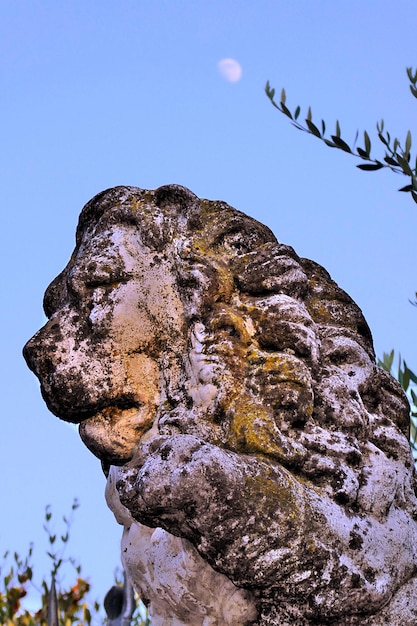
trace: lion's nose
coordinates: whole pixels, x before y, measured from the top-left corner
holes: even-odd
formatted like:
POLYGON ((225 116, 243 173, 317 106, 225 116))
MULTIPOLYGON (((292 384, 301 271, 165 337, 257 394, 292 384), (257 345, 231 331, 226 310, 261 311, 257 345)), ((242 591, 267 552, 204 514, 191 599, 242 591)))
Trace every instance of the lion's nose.
POLYGON ((23 348, 23 356, 29 368, 37 377, 41 383, 48 379, 53 369, 53 363, 55 359, 57 340, 59 337, 59 330, 53 327, 58 325, 49 321, 29 339, 23 348))
POLYGON ((39 355, 41 351, 41 348, 38 336, 39 332, 26 342, 22 350, 23 356, 30 370, 37 375, 37 365, 39 361, 39 355))

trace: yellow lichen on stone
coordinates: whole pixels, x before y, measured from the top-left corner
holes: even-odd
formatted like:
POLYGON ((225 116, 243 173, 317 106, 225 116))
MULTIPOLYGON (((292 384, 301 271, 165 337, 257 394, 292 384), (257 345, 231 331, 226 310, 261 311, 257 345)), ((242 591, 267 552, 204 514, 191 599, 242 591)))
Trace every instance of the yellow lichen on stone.
POLYGON ((228 443, 233 449, 247 453, 275 454, 279 452, 277 446, 273 444, 275 425, 272 411, 266 407, 254 403, 254 399, 248 395, 235 397, 233 406, 228 409, 233 415, 230 425, 228 443))
POLYGON ((222 305, 218 310, 213 317, 210 325, 213 330, 218 330, 224 328, 229 328, 236 333, 240 343, 245 347, 249 345, 255 332, 253 324, 250 318, 244 317, 237 313, 234 308, 222 305))
POLYGON ((277 412, 288 407, 296 408, 297 419, 306 421, 312 414, 314 406, 314 397, 311 374, 302 361, 295 356, 279 352, 269 353, 254 349, 248 352, 248 361, 251 366, 251 376, 255 385, 262 388, 264 400, 269 401, 277 412))
MULTIPOLYGON (((247 477, 245 486, 247 490, 242 494, 249 502, 254 500, 257 494, 262 493, 264 497, 259 504, 259 518, 267 520, 270 515, 274 515, 276 520, 282 519, 285 523, 282 528, 282 541, 288 547, 291 543, 287 544, 288 538, 288 526, 298 522, 301 527, 304 514, 304 498, 301 496, 299 487, 291 477, 285 470, 281 471, 279 476, 272 470, 268 473, 247 477)), ((293 534, 294 541, 298 537, 295 531, 293 534)))

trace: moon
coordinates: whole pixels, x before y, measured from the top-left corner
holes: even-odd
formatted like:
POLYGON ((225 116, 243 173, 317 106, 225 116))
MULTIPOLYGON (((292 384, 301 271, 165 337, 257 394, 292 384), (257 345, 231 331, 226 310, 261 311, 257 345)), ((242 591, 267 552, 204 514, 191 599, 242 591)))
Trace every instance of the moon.
POLYGON ((230 58, 226 58, 219 61, 218 66, 219 71, 222 77, 227 81, 232 83, 237 82, 241 79, 242 73, 242 68, 240 64, 234 59, 230 58))

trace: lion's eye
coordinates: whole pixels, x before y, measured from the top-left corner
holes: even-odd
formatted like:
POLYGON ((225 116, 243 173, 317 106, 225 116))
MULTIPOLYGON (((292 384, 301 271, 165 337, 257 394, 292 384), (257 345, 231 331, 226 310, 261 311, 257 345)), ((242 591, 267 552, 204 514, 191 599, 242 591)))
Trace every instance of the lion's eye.
POLYGON ((114 288, 121 284, 126 284, 131 279, 131 275, 124 273, 108 273, 110 274, 105 274, 93 276, 88 276, 85 280, 85 286, 89 289, 95 289, 101 287, 114 288))
POLYGON ((122 283, 128 282, 117 277, 110 277, 105 280, 90 280, 85 282, 85 286, 89 289, 93 290, 98 288, 115 287, 122 283))

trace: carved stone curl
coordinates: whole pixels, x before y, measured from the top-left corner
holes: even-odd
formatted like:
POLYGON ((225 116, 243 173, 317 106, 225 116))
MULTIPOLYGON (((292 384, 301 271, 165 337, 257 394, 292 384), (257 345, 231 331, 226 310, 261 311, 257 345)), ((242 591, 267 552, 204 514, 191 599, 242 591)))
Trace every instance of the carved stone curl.
POLYGON ((77 229, 76 248, 67 266, 46 291, 44 305, 49 321, 25 346, 27 362, 41 382, 42 393, 50 410, 64 420, 80 424, 81 439, 102 462, 108 478, 106 500, 123 527, 122 561, 140 595, 149 604, 154 626, 209 626, 341 624, 406 626, 417 624, 417 509, 413 468, 408 441, 408 403, 397 382, 375 365, 371 334, 359 308, 319 264, 298 257, 292 248, 279 243, 268 228, 224 203, 200 200, 185 188, 171 184, 153 191, 121 186, 100 193, 83 208, 77 229))

